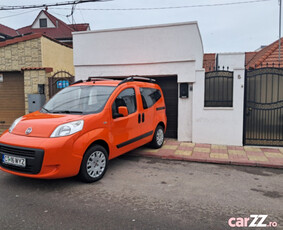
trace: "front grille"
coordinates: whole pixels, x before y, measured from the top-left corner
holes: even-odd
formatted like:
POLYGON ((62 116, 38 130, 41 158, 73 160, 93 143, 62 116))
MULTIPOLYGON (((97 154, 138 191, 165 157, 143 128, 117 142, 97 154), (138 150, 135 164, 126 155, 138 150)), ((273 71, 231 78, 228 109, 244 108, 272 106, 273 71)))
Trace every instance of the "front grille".
POLYGON ((20 147, 1 144, 0 145, 0 159, 1 159, 0 163, 1 167, 8 169, 13 171, 26 173, 31 174, 37 174, 40 172, 44 155, 44 150, 38 149, 20 147), (13 156, 25 158, 26 160, 26 167, 24 168, 16 166, 11 165, 3 164, 2 159, 5 154, 13 156))

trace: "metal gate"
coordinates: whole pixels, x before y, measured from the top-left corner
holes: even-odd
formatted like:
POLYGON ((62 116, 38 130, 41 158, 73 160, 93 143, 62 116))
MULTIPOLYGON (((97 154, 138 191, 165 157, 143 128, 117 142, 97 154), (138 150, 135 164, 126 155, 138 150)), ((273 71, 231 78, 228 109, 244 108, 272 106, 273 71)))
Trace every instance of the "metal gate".
POLYGON ((246 71, 245 103, 244 114, 244 144, 249 145, 283 146, 283 69, 279 68, 259 68, 261 69, 250 70, 246 71))
POLYGON ((58 92, 64 88, 68 86, 74 82, 74 76, 69 73, 65 71, 57 71, 53 76, 49 78, 49 96, 50 98, 58 92))

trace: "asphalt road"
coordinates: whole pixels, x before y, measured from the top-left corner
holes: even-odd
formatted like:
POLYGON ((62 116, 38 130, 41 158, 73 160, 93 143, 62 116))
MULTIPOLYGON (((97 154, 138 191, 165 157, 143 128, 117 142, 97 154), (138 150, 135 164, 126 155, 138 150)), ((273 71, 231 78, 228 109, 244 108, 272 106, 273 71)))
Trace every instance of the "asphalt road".
POLYGON ((111 161, 106 175, 101 181, 91 184, 85 184, 74 178, 55 180, 38 180, 19 177, 0 172, 0 230, 13 229, 29 230, 34 229, 116 229, 199 229, 203 230, 212 229, 245 229, 243 228, 230 228, 227 221, 232 217, 248 217, 252 214, 264 214, 268 215, 266 222, 277 222, 279 226, 275 229, 282 229, 283 223, 283 170, 260 168, 193 163, 133 157, 129 154, 111 161))

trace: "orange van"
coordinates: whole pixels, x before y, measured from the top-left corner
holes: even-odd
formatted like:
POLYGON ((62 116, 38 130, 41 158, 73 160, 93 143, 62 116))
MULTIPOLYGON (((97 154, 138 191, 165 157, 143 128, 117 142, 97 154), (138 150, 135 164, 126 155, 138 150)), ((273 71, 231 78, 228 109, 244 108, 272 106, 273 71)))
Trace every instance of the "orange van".
POLYGON ((6 172, 21 176, 36 178, 45 178, 49 179, 69 177, 77 175, 85 182, 93 182, 102 178, 106 172, 109 160, 143 145, 150 143, 153 148, 160 148, 163 144, 167 122, 164 97, 161 89, 153 79, 136 77, 130 77, 123 80, 115 80, 90 78, 86 81, 81 80, 62 90, 49 100, 41 110, 23 116, 15 120, 11 127, 0 136, 0 169, 6 172))

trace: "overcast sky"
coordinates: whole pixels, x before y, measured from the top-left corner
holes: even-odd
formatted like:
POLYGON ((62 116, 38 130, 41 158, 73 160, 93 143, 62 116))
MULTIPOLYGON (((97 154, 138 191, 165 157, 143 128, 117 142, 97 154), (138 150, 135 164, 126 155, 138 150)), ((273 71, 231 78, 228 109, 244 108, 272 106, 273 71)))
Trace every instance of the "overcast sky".
MULTIPOLYGON (((197 21, 199 26, 205 52, 237 52, 254 51, 262 45, 267 45, 273 42, 279 38, 279 7, 278 0, 257 0, 260 2, 241 4, 237 4, 222 6, 208 6, 196 7, 196 5, 211 5, 225 3, 231 3, 251 1, 254 0, 149 0, 114 0, 104 2, 88 3, 77 5, 74 15, 74 19, 76 23, 89 23, 92 30, 100 29, 135 26, 182 22, 191 21, 197 21), (171 7, 180 7, 187 6, 182 8, 153 10, 108 10, 111 9, 121 9, 171 7)), ((0 23, 16 29, 31 24, 41 9, 28 9, 26 10, 0 11, 0 23), (22 15, 12 16, 16 14, 22 15)), ((69 0, 0 0, 0 6, 41 4, 64 2, 69 0)), ((47 11, 67 23, 73 22, 65 16, 71 13, 71 6, 49 8, 47 11)))

